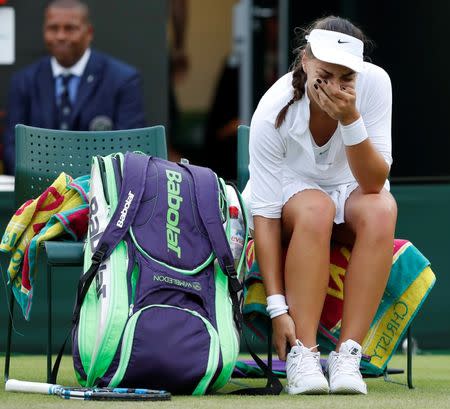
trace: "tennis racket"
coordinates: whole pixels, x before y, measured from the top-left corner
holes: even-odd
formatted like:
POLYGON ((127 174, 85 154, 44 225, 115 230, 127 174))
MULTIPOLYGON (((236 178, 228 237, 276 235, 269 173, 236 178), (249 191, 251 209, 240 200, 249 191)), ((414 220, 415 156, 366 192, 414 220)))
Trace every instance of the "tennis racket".
POLYGON ((9 379, 5 385, 5 391, 17 392, 36 393, 60 396, 63 399, 93 400, 142 401, 157 401, 170 400, 172 395, 168 392, 163 390, 125 388, 90 388, 68 387, 53 384, 45 383, 22 381, 13 379, 9 379))

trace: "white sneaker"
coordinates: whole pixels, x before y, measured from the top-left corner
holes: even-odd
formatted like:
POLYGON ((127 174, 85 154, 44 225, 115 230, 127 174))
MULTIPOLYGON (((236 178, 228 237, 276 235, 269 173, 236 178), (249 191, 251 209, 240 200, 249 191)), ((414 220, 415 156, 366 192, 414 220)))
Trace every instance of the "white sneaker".
POLYGON ((363 380, 360 372, 361 346, 356 342, 349 339, 340 345, 339 353, 333 351, 330 354, 326 364, 330 387, 330 392, 336 394, 367 394, 367 385, 363 380))
POLYGON ((320 362, 320 353, 311 351, 314 347, 310 349, 305 347, 301 342, 297 340, 297 345, 293 346, 287 356, 286 366, 287 380, 288 383, 286 389, 289 394, 329 394, 329 388, 328 383, 322 371, 322 368, 320 362))

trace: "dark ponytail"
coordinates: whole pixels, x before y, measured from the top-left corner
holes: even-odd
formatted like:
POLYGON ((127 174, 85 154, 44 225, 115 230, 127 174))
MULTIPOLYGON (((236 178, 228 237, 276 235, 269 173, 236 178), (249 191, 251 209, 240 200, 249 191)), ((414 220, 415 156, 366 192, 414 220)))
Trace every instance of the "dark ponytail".
POLYGON ((298 39, 300 44, 294 51, 296 58, 292 66, 293 74, 292 84, 293 90, 293 96, 285 106, 281 109, 276 118, 275 124, 275 128, 279 128, 284 121, 288 110, 291 105, 302 98, 305 92, 305 87, 307 76, 302 67, 302 59, 304 52, 310 58, 315 58, 309 45, 306 40, 306 36, 314 29, 320 29, 344 33, 359 39, 367 46, 373 45, 366 37, 362 31, 348 20, 340 17, 333 16, 329 16, 317 20, 305 29, 299 30, 298 39))
POLYGON ((294 89, 293 96, 285 106, 281 110, 278 114, 275 123, 275 128, 279 128, 285 119, 285 117, 290 106, 295 102, 299 100, 303 97, 305 90, 305 85, 307 77, 303 69, 301 62, 294 68, 293 74, 292 85, 294 89))

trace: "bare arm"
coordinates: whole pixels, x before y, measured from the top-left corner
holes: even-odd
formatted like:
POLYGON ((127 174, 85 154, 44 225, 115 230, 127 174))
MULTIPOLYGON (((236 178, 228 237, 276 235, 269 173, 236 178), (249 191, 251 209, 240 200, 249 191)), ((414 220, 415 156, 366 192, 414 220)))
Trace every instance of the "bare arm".
MULTIPOLYGON (((256 254, 264 285, 267 296, 285 295, 284 278, 284 273, 282 269, 281 217, 282 211, 282 170, 286 147, 285 141, 270 121, 266 121, 266 114, 257 110, 253 117, 250 132, 249 150, 250 154, 250 173, 252 200, 252 210, 255 228, 255 238, 256 254)), ((296 335, 294 322, 288 313, 284 313, 286 305, 282 301, 278 305, 281 309, 281 315, 274 315, 272 319, 273 337, 273 343, 280 359, 286 359, 286 348, 295 344, 296 335)))
MULTIPOLYGON (((379 193, 382 189, 389 173, 389 166, 381 153, 377 151, 370 139, 367 138, 361 142, 350 146, 346 146, 346 153, 350 168, 359 185, 364 193, 379 193)), ((318 94, 322 109, 327 112, 329 116, 339 121, 340 125, 347 126, 360 119, 360 114, 356 108, 356 92, 352 87, 340 88, 335 84, 327 83, 322 82, 316 89, 318 94)), ((368 132, 363 128, 361 131, 362 136, 368 132)))
POLYGON ((383 157, 374 147, 370 140, 367 139, 356 145, 346 147, 346 153, 350 168, 359 185, 364 193, 378 193, 381 191, 388 176, 389 170, 389 166, 386 162, 383 157))
MULTIPOLYGON (((284 275, 282 269, 281 223, 281 219, 272 219, 260 216, 254 216, 255 232, 255 238, 256 254, 260 270, 263 277, 264 288, 267 296, 278 294, 285 295, 284 282, 284 275)), ((289 314, 282 314, 272 319, 273 337, 273 343, 280 359, 285 361, 287 351, 291 346, 295 345, 296 339, 295 325, 289 314)))
POLYGON ((281 258, 281 223, 280 219, 272 219, 260 216, 254 216, 255 232, 255 238, 256 254, 260 270, 262 274, 266 295, 268 296, 276 294, 285 294, 281 258))

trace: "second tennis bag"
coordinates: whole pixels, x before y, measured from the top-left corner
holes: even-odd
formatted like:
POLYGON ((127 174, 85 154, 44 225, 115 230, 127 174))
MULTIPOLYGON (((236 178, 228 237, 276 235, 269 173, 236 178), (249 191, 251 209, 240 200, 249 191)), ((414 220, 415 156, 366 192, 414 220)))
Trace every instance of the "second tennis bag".
MULTIPOLYGON (((239 339, 237 327, 239 319, 238 293, 241 289, 227 237, 229 213, 225 183, 210 169, 186 164, 179 164, 141 154, 128 153, 94 157, 91 176, 89 233, 85 254, 85 271, 79 284, 74 319, 77 323, 72 334, 74 368, 80 384, 84 386, 135 387, 167 390, 172 393, 200 395, 221 388, 230 379, 239 351, 239 339)), ((242 253, 240 265, 245 257, 242 253)))

